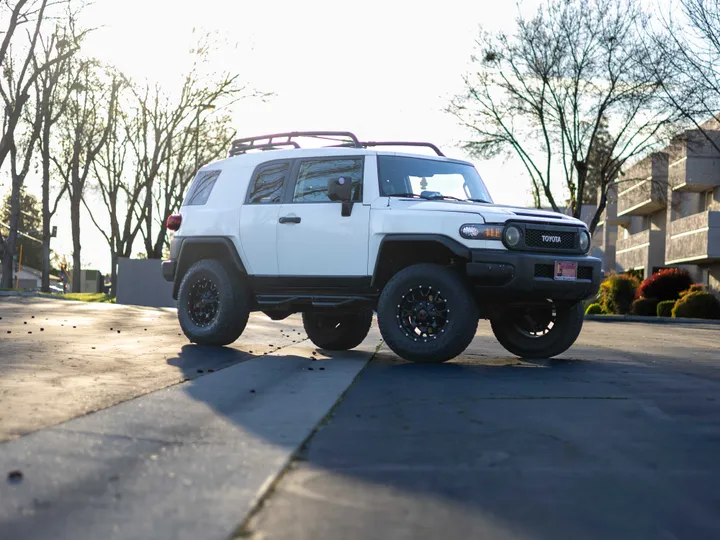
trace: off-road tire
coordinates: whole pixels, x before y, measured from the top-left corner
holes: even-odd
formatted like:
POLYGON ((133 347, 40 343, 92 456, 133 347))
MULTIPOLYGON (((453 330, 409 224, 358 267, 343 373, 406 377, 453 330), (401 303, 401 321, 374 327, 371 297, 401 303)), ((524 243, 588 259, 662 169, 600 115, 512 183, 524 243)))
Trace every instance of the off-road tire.
POLYGON ((505 349, 521 358, 550 358, 558 355, 566 351, 573 345, 579 335, 582 328, 584 316, 582 303, 570 305, 556 305, 557 312, 553 327, 545 335, 537 337, 531 337, 520 329, 511 317, 505 316, 491 319, 491 326, 496 338, 505 349))
POLYGON ((191 342, 201 345, 220 346, 231 344, 240 337, 246 326, 249 316, 249 295, 243 281, 231 279, 230 275, 221 262, 214 259, 206 259, 193 264, 184 276, 179 288, 177 305, 179 322, 184 333, 191 342), (199 325, 192 319, 190 301, 193 288, 203 280, 208 280, 216 288, 218 301, 216 313, 211 322, 206 326, 199 325))
POLYGON ((304 329, 310 340, 319 348, 329 350, 339 351, 352 349, 360 345, 368 334, 372 323, 373 311, 369 309, 364 309, 353 313, 341 314, 308 312, 302 314, 304 329))
POLYGON ((388 347, 400 357, 410 361, 422 363, 441 363, 457 357, 469 346, 476 332, 479 318, 478 308, 471 291, 465 280, 457 273, 441 265, 423 263, 407 267, 393 276, 383 289, 379 299, 377 311, 380 332, 388 347), (447 305, 447 318, 441 331, 432 336, 412 335, 403 328, 404 320, 400 318, 401 309, 400 305, 407 301, 407 295, 410 291, 422 287, 439 292, 447 305))

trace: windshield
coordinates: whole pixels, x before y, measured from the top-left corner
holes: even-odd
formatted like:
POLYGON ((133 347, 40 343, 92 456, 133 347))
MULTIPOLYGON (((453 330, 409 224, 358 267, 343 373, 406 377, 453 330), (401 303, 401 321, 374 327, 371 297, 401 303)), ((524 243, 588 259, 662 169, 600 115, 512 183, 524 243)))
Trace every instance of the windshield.
POLYGON ((470 199, 483 202, 493 202, 483 182, 473 165, 429 159, 382 155, 378 155, 378 170, 381 196, 406 195, 420 195, 424 192, 436 192, 434 197, 428 198, 437 198, 437 192, 445 197, 466 200, 470 199))

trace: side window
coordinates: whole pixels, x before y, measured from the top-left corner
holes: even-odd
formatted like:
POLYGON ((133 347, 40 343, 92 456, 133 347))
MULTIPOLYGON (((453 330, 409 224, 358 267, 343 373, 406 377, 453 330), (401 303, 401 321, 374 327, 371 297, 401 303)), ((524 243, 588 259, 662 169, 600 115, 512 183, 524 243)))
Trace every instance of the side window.
POLYGON ((199 173, 194 179, 183 204, 183 206, 197 205, 204 205, 207 201, 218 177, 222 171, 216 170, 214 171, 206 171, 199 173))
POLYGON ((329 159, 307 160, 301 163, 296 184, 294 189, 293 202, 333 202, 328 197, 328 181, 342 177, 352 182, 352 201, 362 201, 363 165, 363 158, 346 158, 344 159, 329 159))
POLYGON ((270 164, 262 167, 258 172, 248 194, 248 204, 265 204, 280 203, 285 179, 287 175, 289 167, 288 162, 270 164))

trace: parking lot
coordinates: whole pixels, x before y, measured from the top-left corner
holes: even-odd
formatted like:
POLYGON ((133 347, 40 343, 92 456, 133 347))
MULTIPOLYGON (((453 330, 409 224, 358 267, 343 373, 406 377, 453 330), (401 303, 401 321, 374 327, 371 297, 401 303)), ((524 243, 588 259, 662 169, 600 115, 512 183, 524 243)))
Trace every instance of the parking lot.
POLYGON ((443 365, 412 365, 389 353, 374 330, 358 352, 324 354, 307 341, 297 316, 278 323, 255 314, 245 335, 232 347, 217 351, 187 344, 172 311, 32 299, 4 298, 0 304, 0 463, 7 478, 0 486, 0 538, 420 538, 567 539, 590 538, 707 539, 720 537, 720 326, 587 322, 577 344, 556 360, 520 361, 502 350, 483 321, 474 342, 462 357, 443 365))

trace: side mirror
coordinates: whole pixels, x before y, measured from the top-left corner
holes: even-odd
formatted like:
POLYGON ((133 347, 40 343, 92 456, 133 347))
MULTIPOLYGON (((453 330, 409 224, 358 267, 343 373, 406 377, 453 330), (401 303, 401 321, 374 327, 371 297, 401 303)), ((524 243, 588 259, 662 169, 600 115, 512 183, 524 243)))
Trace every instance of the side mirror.
POLYGON ((341 177, 328 180, 328 198, 333 201, 350 201, 352 190, 352 183, 350 179, 342 176, 341 177))
POLYGON ((342 208, 341 215, 345 217, 351 216, 353 203, 351 202, 352 194, 352 182, 350 178, 344 177, 339 177, 328 180, 328 198, 332 201, 342 201, 342 208))

